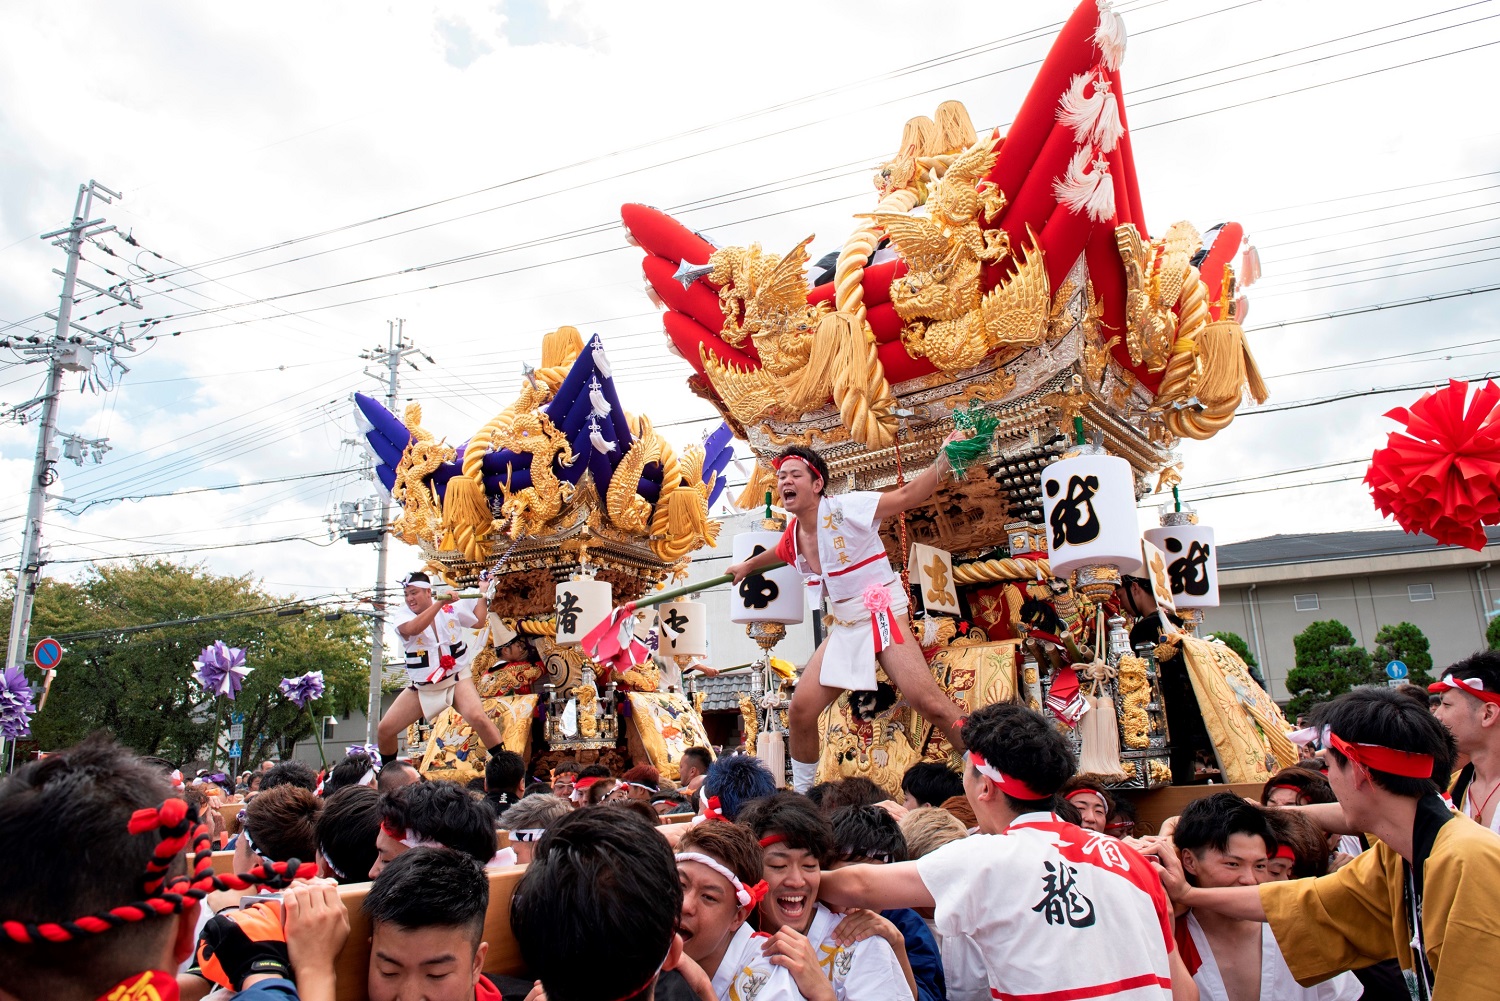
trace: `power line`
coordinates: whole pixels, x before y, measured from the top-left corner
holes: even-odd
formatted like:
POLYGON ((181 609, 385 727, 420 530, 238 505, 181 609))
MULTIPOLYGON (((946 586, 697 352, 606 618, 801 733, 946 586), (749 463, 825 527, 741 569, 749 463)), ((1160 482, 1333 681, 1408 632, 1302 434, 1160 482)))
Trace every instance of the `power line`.
POLYGON ((1357 307, 1274 322, 1251 328, 1246 328, 1246 334, 1323 321, 1417 305, 1425 304, 1474 295, 1481 295, 1500 290, 1500 284, 1457 290, 1389 302, 1357 307))
POLYGON ((74 642, 91 639, 115 638, 159 629, 267 615, 279 615, 286 611, 297 610, 301 613, 316 610, 327 602, 310 602, 303 599, 258 608, 232 611, 124 627, 60 634, 54 637, 60 642, 74 642))
MULTIPOLYGON (((325 291, 331 288, 341 287, 366 281, 381 280, 386 278, 393 277, 411 270, 426 270, 431 268, 448 266, 457 263, 462 263, 496 253, 504 252, 508 248, 499 248, 489 251, 482 251, 475 254, 467 255, 443 261, 433 262, 425 265, 421 265, 414 269, 403 269, 400 271, 353 280, 328 286, 323 286, 318 288, 289 293, 278 296, 268 297, 264 300, 255 300, 255 302, 264 302, 268 303, 274 300, 296 296, 321 291, 325 291)), ((547 243, 554 242, 559 239, 571 239, 578 235, 590 235, 591 233, 599 231, 598 227, 606 224, 597 224, 593 227, 587 227, 582 230, 569 234, 563 234, 557 237, 549 238, 542 238, 538 240, 531 241, 517 249, 527 249, 547 243)), ((762 138, 766 138, 769 136, 760 136, 745 140, 712 150, 700 152, 677 158, 644 168, 638 168, 642 170, 655 169, 655 167, 664 166, 671 163, 675 163, 701 155, 707 152, 715 152, 748 142, 757 141, 762 138)), ((1159 30, 1163 27, 1169 27, 1202 17, 1211 16, 1218 13, 1222 13, 1225 11, 1221 10, 1199 15, 1180 21, 1150 29, 1136 34, 1145 34, 1151 31, 1159 30)), ((1380 28, 1358 33, 1348 36, 1343 36, 1344 38, 1357 37, 1358 35, 1367 34, 1371 31, 1384 30, 1404 24, 1411 23, 1411 21, 1404 21, 1389 25, 1383 26, 1380 28)), ((1401 41, 1431 33, 1432 32, 1423 32, 1413 35, 1404 36, 1400 38, 1365 47, 1366 48, 1372 48, 1381 45, 1391 44, 1391 42, 1401 41)), ((173 314, 165 319, 182 319, 194 315, 203 315, 209 312, 217 312, 221 310, 204 310, 196 313, 182 314, 173 314)), ((467 280, 479 280, 480 278, 497 277, 506 274, 515 273, 516 270, 528 270, 531 268, 523 268, 493 273, 472 279, 464 279, 467 280)), ((306 310, 294 312, 287 312, 287 315, 304 315, 307 313, 329 308, 335 308, 335 306, 324 306, 306 310)), ((531 267, 544 266, 550 264, 571 262, 569 261, 578 260, 577 256, 556 261, 546 262, 531 267)), ((1349 79, 1353 79, 1367 74, 1356 74, 1355 76, 1342 78, 1339 80, 1329 81, 1319 84, 1311 85, 1314 86, 1323 86, 1349 79)), ((389 293, 379 298, 408 294, 418 290, 414 289, 400 292, 389 293)), ((207 327, 193 328, 193 330, 216 329, 223 326, 230 326, 239 324, 225 324, 223 325, 214 325, 207 327)), ((359 304, 370 301, 369 299, 363 299, 335 305, 352 305, 359 304)), ((1225 83, 1238 81, 1222 81, 1222 82, 1208 85, 1205 87, 1195 89, 1207 89, 1210 87, 1219 86, 1225 83)), ((1449 30, 1454 27, 1460 27, 1464 25, 1453 25, 1442 28, 1433 30, 1438 31, 1449 30)), ((444 287, 448 284, 457 284, 456 283, 445 283, 433 286, 428 286, 427 289, 444 287)), ((1264 71, 1267 72, 1277 72, 1294 67, 1280 67, 1274 70, 1264 71)), ((1344 39, 1340 38, 1321 43, 1318 45, 1324 45, 1339 41, 1344 39)), ((225 307, 226 308, 235 308, 238 306, 248 305, 252 303, 243 303, 225 307)), ((1382 72, 1386 69, 1401 68, 1399 67, 1387 67, 1373 72, 1382 72)), ((1137 126, 1135 131, 1154 126, 1146 125, 1148 126, 1137 126)), ((803 128, 810 124, 817 124, 815 123, 804 123, 804 125, 793 127, 796 128, 803 128)), ((547 197, 543 195, 524 200, 525 201, 535 201, 536 197, 547 197)), ((197 267, 204 267, 217 262, 212 261, 197 267)), ((576 185, 566 189, 568 191, 576 191, 576 185)), ((763 217, 755 217, 751 220, 742 220, 742 222, 749 221, 754 221, 754 218, 765 218, 763 217)), ((622 176, 618 173, 611 176, 612 178, 622 176)), ((815 206, 802 206, 800 210, 815 206)), ((729 223, 723 225, 737 225, 741 223, 729 223)), ((1457 10, 1464 9, 1462 6, 1451 10, 1457 10)), ((1255 100, 1265 100, 1271 98, 1261 98, 1255 100)), ((640 171, 629 171, 625 173, 634 173, 640 171)), ((1403 66, 1413 64, 1409 63, 1399 65, 1403 66)), ((1242 105, 1233 105, 1229 107, 1238 107, 1242 105)), ((1410 20, 1421 20, 1424 18, 1418 18, 1410 20)), ((1161 86, 1166 84, 1159 84, 1151 86, 1161 86)), ((912 96, 907 94, 903 99, 912 96)), ((1231 10, 1236 8, 1227 8, 1224 10, 1231 10)), ((1215 111, 1228 109, 1212 109, 1215 111)), ((553 192, 549 194, 556 194, 562 192, 553 192)), ((1464 22, 1464 24, 1475 23, 1473 22, 1464 22)), ((769 135, 775 135, 781 133, 772 133, 769 135)), ((1152 89, 1148 87, 1142 90, 1147 90, 1152 89)), ((1211 112, 1204 112, 1200 114, 1213 113, 1211 112)), ((239 321, 242 322, 255 322, 253 321, 239 321)), ((181 332, 194 332, 192 331, 178 331, 181 332)), ((1440 13, 1447 13, 1452 11, 1446 11, 1440 13)), ((493 188, 480 190, 493 190, 493 188)), ((428 204, 441 204, 441 202, 428 204)), ((520 202, 516 202, 511 204, 520 204, 520 202)), ((421 206, 417 208, 428 207, 429 206, 421 206)), ((402 211, 415 211, 416 209, 402 211)), ((1426 15, 1429 17, 1438 15, 1426 15)), ((1263 58, 1275 58, 1275 56, 1263 58)), ((966 81, 960 81, 959 83, 968 82, 966 81)), ((1176 82, 1174 81, 1168 81, 1167 83, 1176 82)), ((594 255, 582 255, 585 256, 596 256, 594 255)), ((1246 6, 1246 4, 1242 4, 1239 6, 1246 6)), ((1486 20, 1486 18, 1481 18, 1480 20, 1486 20)), ((1437 56, 1430 58, 1441 58, 1437 56)), ((1363 51, 1361 50, 1350 50, 1353 51, 1363 51)), ((1272 95, 1273 97, 1282 95, 1272 95)), ((1143 101, 1137 103, 1147 103, 1143 101)), ((455 196, 456 198, 465 196, 455 196)), ((825 202, 818 205, 829 203, 825 202)), ((386 217, 377 217, 377 219, 382 218, 386 217)), ((1247 103, 1256 103, 1253 101, 1247 103)), ((1166 124, 1164 123, 1155 123, 1158 124, 1166 124)), ((325 235, 323 234, 314 234, 317 235, 325 235)), ((1203 74, 1195 74, 1198 76, 1203 74)), ((1187 93, 1192 91, 1182 92, 1187 93)))
POLYGON ((304 480, 325 478, 363 472, 362 468, 349 468, 270 479, 253 480, 240 483, 191 488, 159 493, 120 496, 90 500, 77 510, 64 512, 75 517, 80 515, 89 508, 101 504, 122 501, 140 501, 165 497, 177 497, 209 492, 215 492, 241 489, 246 487, 284 483, 304 480))
POLYGON ((58 565, 95 562, 101 560, 134 559, 155 556, 165 556, 239 548, 254 547, 291 542, 305 542, 323 548, 333 545, 336 540, 318 541, 318 536, 285 536, 276 538, 205 546, 186 547, 174 549, 85 558, 78 558, 47 561, 49 565, 58 565))
MULTIPOLYGON (((1313 399, 1278 404, 1257 406, 1241 412, 1238 416, 1243 417, 1325 405, 1352 399, 1396 393, 1436 389, 1447 385, 1448 379, 1438 382, 1427 381, 1400 386, 1376 388, 1337 394, 1313 399)), ((1500 373, 1490 372, 1477 374, 1451 377, 1457 379, 1470 382, 1495 378, 1500 373)))

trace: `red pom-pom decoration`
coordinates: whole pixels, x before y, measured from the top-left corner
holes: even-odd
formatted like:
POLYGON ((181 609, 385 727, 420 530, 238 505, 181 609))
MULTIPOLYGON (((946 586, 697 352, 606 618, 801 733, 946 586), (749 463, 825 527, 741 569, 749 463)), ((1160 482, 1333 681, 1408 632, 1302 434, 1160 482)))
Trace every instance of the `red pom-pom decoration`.
POLYGON ((1396 408, 1384 415, 1405 424, 1405 431, 1389 433, 1386 447, 1375 451, 1366 479, 1377 508, 1409 533, 1425 533, 1443 544, 1460 545, 1478 551, 1487 544, 1484 526, 1500 523, 1500 387, 1492 380, 1468 399, 1469 384, 1452 379, 1446 388, 1426 393, 1409 408, 1396 408))

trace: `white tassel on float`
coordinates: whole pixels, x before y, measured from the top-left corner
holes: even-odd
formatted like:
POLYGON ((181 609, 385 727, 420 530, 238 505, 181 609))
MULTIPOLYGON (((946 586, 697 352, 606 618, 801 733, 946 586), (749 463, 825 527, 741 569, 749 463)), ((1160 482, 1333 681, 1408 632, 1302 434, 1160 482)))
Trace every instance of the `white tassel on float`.
POLYGON ((1123 18, 1113 10, 1112 0, 1095 0, 1100 18, 1093 39, 1095 46, 1099 49, 1105 68, 1112 72, 1118 70, 1123 61, 1127 43, 1127 35, 1123 18))
POLYGON ((613 408, 603 395, 600 384, 597 378, 591 376, 589 387, 589 397, 591 405, 591 411, 593 415, 601 418, 607 417, 613 408))
POLYGON ((590 422, 590 440, 595 450, 603 454, 607 454, 615 451, 615 443, 604 438, 595 419, 591 417, 590 422))
POLYGON ((601 344, 596 346, 592 349, 592 358, 595 368, 604 378, 612 378, 612 370, 601 344))
POLYGON ((1079 773, 1106 775, 1119 775, 1124 771, 1120 756, 1118 727, 1113 699, 1107 694, 1096 697, 1085 693, 1084 698, 1089 708, 1080 721, 1079 726, 1082 747, 1078 767, 1079 773))
POLYGON ((1100 154, 1096 159, 1092 147, 1085 146, 1078 149, 1071 159, 1065 176, 1054 182, 1054 192, 1059 203, 1076 213, 1085 212, 1096 222, 1107 222, 1115 216, 1115 201, 1113 184, 1108 171, 1108 161, 1100 154))
POLYGON ((1124 130, 1120 117, 1117 99, 1111 93, 1109 80, 1091 73, 1074 76, 1069 88, 1060 98, 1058 116, 1060 122, 1073 130, 1075 141, 1083 145, 1092 144, 1107 154, 1115 149, 1124 130), (1085 96, 1091 84, 1094 93, 1085 96))
POLYGON ((770 732, 762 732, 758 734, 756 740, 755 755, 771 773, 776 789, 785 788, 785 747, 783 735, 778 729, 770 732))

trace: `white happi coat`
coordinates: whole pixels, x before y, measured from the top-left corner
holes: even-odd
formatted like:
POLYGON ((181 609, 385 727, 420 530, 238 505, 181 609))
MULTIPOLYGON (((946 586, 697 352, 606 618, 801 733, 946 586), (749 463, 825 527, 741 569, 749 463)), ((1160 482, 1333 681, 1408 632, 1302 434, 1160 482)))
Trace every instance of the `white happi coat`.
MULTIPOLYGON (((902 965, 888 943, 874 936, 847 947, 832 942, 832 933, 843 918, 818 903, 807 935, 824 974, 828 978, 838 1001, 913 1001, 902 965)), ((747 923, 737 931, 711 981, 718 1001, 802 1001, 803 997, 789 971, 771 963, 762 951, 768 935, 754 932, 747 923)))
POLYGON ((839 945, 833 941, 833 931, 844 918, 818 902, 807 935, 822 968, 832 984, 838 1001, 912 1001, 912 995, 903 968, 891 947, 883 938, 871 937, 848 946, 839 945))
MULTIPOLYGON (((1260 998, 1264 1001, 1356 1001, 1363 995, 1364 987, 1352 972, 1345 972, 1307 989, 1299 985, 1285 962, 1270 925, 1263 922, 1262 927, 1260 998)), ((1189 910, 1185 920, 1197 968, 1190 971, 1199 989, 1201 1001, 1227 1001, 1227 990, 1207 936, 1193 913, 1189 910)), ((1184 959, 1189 960, 1189 952, 1185 942, 1183 948, 1184 959)))
POLYGON ((480 624, 471 607, 451 605, 438 612, 428 628, 413 636, 402 635, 398 628, 417 616, 403 601, 392 614, 392 625, 403 644, 408 678, 421 699, 423 714, 431 720, 452 704, 454 688, 475 654, 484 644, 474 631, 480 624), (435 681, 427 680, 439 669, 443 654, 453 656, 456 665, 440 679, 435 681))
POLYGON ((873 586, 884 588, 889 596, 891 631, 908 607, 907 596, 880 539, 876 508, 883 494, 871 491, 858 491, 820 499, 817 535, 821 573, 815 573, 804 555, 798 550, 797 519, 791 519, 776 554, 805 575, 810 608, 818 614, 824 593, 830 598, 832 618, 820 672, 820 683, 828 687, 867 691, 876 689, 876 628, 865 602, 866 591, 873 586))
POLYGON ((766 937, 756 934, 748 922, 741 925, 733 937, 711 981, 714 992, 719 1001, 802 1001, 802 997, 792 976, 786 968, 771 964, 762 952, 766 937))
POLYGON ((1004 834, 976 835, 948 844, 916 861, 919 875, 935 902, 935 921, 942 935, 944 957, 954 953, 959 938, 971 940, 986 971, 991 997, 1008 1001, 1060 1001, 1083 998, 1122 1001, 1168 1001, 1171 996, 1170 950, 1173 946, 1171 907, 1150 862, 1115 839, 1068 824, 1045 812, 1019 816, 1004 834))

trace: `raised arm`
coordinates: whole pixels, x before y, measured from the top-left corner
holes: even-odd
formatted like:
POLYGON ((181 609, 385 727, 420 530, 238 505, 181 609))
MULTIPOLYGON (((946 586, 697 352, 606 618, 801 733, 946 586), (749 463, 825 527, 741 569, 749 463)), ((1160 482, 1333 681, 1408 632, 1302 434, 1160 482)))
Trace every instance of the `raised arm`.
POLYGON ((839 908, 860 907, 876 911, 898 908, 935 907, 935 900, 921 878, 915 861, 883 865, 860 864, 822 873, 818 893, 819 899, 828 905, 839 908))
MULTIPOLYGON (((883 493, 875 509, 875 519, 879 521, 923 504, 930 500, 949 468, 946 455, 941 445, 934 462, 924 471, 901 486, 883 493)), ((960 437, 956 429, 943 442, 944 446, 960 437)))

